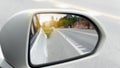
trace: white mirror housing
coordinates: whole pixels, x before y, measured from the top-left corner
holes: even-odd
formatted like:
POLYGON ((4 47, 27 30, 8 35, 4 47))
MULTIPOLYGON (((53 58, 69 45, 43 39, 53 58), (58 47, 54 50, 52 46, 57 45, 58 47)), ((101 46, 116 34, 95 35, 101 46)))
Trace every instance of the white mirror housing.
MULTIPOLYGON (((69 10, 63 9, 36 9, 38 10, 34 9, 33 10, 29 10, 18 13, 14 15, 10 18, 2 29, 0 35, 0 41, 2 49, 5 59, 8 63, 9 64, 14 67, 17 68, 26 68, 30 67, 29 62, 28 54, 29 48, 29 33, 31 21, 34 14, 39 13, 44 13, 48 12, 57 13, 74 13, 79 14, 85 16, 89 18, 95 22, 98 22, 95 20, 84 11, 69 10)), ((96 23, 94 24, 98 25, 101 23, 96 23)))
POLYGON ((27 12, 21 12, 23 13, 19 13, 15 15, 10 19, 8 21, 3 28, 1 32, 1 38, 0 42, 1 40, 2 49, 5 59, 8 63, 9 64, 14 67, 17 68, 26 68, 28 64, 27 59, 28 61, 27 55, 28 57, 28 47, 29 31, 30 23, 31 23, 30 21, 32 17, 32 14, 31 14, 27 12))

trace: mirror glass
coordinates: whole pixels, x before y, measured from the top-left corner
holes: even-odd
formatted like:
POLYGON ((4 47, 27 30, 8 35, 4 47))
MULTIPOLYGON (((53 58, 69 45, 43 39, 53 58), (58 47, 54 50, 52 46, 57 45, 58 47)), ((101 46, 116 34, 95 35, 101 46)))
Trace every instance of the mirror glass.
POLYGON ((70 59, 81 56, 86 55, 92 52, 94 52, 93 51, 97 45, 99 37, 97 30, 95 26, 92 21, 91 21, 87 18, 81 15, 66 13, 41 13, 39 14, 35 14, 32 19, 30 29, 30 37, 29 41, 30 47, 30 63, 33 65, 37 65, 44 64, 61 61, 70 59))

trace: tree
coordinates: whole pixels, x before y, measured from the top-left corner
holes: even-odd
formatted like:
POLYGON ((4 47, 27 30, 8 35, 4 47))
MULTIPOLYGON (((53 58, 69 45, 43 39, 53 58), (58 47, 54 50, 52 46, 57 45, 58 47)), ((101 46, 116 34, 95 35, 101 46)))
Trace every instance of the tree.
POLYGON ((68 27, 72 28, 72 26, 74 23, 75 22, 79 20, 80 19, 79 16, 73 15, 71 15, 69 14, 59 19, 58 23, 57 21, 57 26, 59 27, 63 27, 68 28, 68 27))

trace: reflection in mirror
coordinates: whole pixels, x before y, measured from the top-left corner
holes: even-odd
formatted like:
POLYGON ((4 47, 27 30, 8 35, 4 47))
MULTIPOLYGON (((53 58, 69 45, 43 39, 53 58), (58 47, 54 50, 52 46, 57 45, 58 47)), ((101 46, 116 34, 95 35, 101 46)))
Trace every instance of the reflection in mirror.
POLYGON ((43 14, 37 14, 33 16, 33 19, 30 28, 30 60, 31 64, 36 65, 44 64, 54 62, 68 59, 80 56, 91 53, 95 48, 98 41, 98 37, 99 37, 95 27, 92 23, 91 21, 86 18, 85 17, 73 14, 68 14, 62 13, 64 14, 50 13, 45 13, 43 14))

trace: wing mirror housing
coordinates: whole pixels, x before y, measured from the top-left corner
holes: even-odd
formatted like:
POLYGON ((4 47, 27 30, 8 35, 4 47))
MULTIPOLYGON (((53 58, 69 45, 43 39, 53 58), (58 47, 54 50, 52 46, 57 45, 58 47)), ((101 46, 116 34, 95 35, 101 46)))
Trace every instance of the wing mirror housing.
MULTIPOLYGON (((7 62, 7 63, 16 68, 25 68, 33 66, 29 63, 31 62, 29 55, 30 57, 30 30, 33 18, 33 16, 37 15, 38 14, 70 14, 77 15, 83 17, 87 19, 89 19, 90 23, 91 21, 96 31, 97 37, 96 41, 97 40, 95 44, 96 44, 92 51, 86 55, 86 54, 82 56, 77 55, 79 56, 71 57, 71 59, 69 60, 68 57, 66 61, 69 61, 72 59, 73 59, 86 56, 91 54, 95 52, 96 49, 94 48, 97 48, 98 42, 100 41, 100 37, 101 33, 99 29, 100 27, 100 29, 102 28, 98 25, 101 24, 97 22, 95 18, 91 16, 87 13, 84 11, 71 10, 63 9, 35 9, 31 10, 24 11, 17 13, 11 17, 10 18, 4 26, 1 31, 0 36, 0 41, 2 49, 5 59, 7 62)), ((50 64, 57 64, 54 62, 52 63, 48 63, 48 65, 50 64)), ((57 63, 62 63, 62 61, 57 61, 57 63)), ((43 65, 43 66, 47 65, 47 64, 42 63, 43 65)), ((42 65, 36 65, 38 66, 42 66, 42 65)), ((38 31, 40 30, 37 30, 37 28, 36 29, 36 31, 38 31)), ((34 64, 33 67, 36 67, 34 64)), ((42 27, 40 26, 36 26, 38 27, 42 27)), ((37 19, 36 21, 38 21, 37 19)), ((41 41, 43 41, 42 39, 41 41)), ((44 45, 46 45, 45 43, 44 45)))

